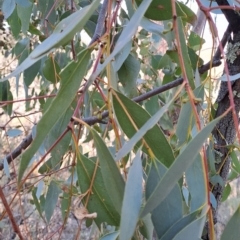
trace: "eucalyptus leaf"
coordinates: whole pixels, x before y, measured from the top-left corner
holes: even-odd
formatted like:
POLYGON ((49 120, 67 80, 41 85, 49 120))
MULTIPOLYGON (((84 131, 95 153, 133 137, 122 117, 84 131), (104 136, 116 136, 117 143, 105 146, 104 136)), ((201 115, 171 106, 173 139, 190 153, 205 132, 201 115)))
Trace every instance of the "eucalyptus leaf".
POLYGON ((237 210, 235 212, 228 222, 226 226, 221 237, 221 240, 226 240, 233 239, 231 240, 240 239, 240 231, 239 224, 238 224, 240 220, 240 206, 238 206, 237 210))
POLYGON ((191 165, 195 159, 202 145, 214 127, 221 118, 217 118, 211 122, 198 133, 189 143, 179 156, 175 160, 171 166, 158 184, 154 191, 147 201, 141 215, 143 218, 147 213, 151 212, 166 198, 182 175, 191 165))
POLYGON ((84 50, 77 56, 78 60, 77 62, 73 61, 68 65, 63 70, 60 75, 62 82, 61 86, 56 97, 52 101, 49 107, 45 112, 43 116, 37 125, 36 137, 34 139, 30 147, 23 153, 19 169, 18 181, 20 181, 30 161, 41 145, 49 132, 69 107, 73 100, 83 78, 86 72, 90 57, 90 50, 84 50))
POLYGON ((128 178, 126 183, 124 196, 121 216, 120 233, 119 239, 122 240, 131 239, 136 227, 140 211, 142 199, 142 166, 141 162, 140 151, 138 151, 135 158, 134 158, 132 166, 131 166, 128 174, 128 178))

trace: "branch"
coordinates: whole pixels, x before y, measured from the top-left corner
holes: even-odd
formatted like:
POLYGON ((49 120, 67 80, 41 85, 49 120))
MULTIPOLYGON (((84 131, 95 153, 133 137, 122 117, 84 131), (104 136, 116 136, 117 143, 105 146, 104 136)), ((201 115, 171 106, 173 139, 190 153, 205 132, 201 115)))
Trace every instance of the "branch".
MULTIPOLYGON (((221 10, 225 16, 232 29, 233 32, 237 32, 239 31, 239 27, 240 17, 238 13, 236 11, 227 9, 221 9, 221 10)), ((217 4, 220 6, 229 6, 229 4, 227 0, 216 0, 217 4)))
POLYGON ((102 5, 101 10, 100 10, 97 22, 96 28, 91 41, 89 45, 90 46, 92 44, 102 36, 104 30, 104 26, 105 18, 107 10, 108 4, 108 0, 104 0, 103 4, 102 5))

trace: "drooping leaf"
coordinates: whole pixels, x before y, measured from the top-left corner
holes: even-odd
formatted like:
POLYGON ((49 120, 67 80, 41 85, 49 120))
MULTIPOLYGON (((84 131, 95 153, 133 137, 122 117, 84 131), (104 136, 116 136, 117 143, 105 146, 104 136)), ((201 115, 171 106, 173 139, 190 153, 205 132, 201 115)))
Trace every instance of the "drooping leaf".
POLYGON ((240 239, 240 230, 239 226, 240 216, 240 206, 239 206, 233 215, 230 219, 225 227, 225 228, 221 237, 221 240, 227 240, 231 239, 235 240, 236 239, 240 239))
POLYGON ((130 168, 125 188, 121 217, 120 232, 120 234, 119 239, 122 240, 131 239, 134 233, 137 223, 140 211, 142 199, 142 166, 141 162, 140 151, 138 151, 135 158, 134 158, 132 166, 130 168))
MULTIPOLYGON (((182 200, 182 194, 179 186, 177 182, 174 187, 170 193, 154 210, 151 215, 152 220, 154 227, 159 239, 177 222, 183 217, 182 200)), ((146 199, 148 199, 154 191, 155 188, 164 175, 166 173, 167 169, 164 165, 157 161, 153 161, 148 176, 146 188, 146 199)))
POLYGON ((8 18, 13 12, 15 8, 15 0, 4 0, 2 5, 1 8, 2 8, 3 14, 5 18, 5 19, 9 19, 8 18))
POLYGON ((188 49, 186 44, 186 40, 183 23, 181 18, 179 16, 177 19, 177 23, 179 35, 180 41, 180 47, 182 51, 182 57, 184 62, 185 70, 187 75, 188 81, 192 89, 195 89, 194 76, 193 70, 194 68, 192 65, 192 61, 191 63, 190 59, 188 52, 188 49))
POLYGON ((141 217, 152 211, 166 198, 182 175, 191 165, 195 159, 204 142, 209 135, 212 130, 221 117, 217 118, 211 122, 198 133, 189 143, 179 156, 175 160, 171 166, 158 184, 155 190, 149 198, 142 212, 141 217))
POLYGON ((100 163, 100 167, 104 183, 107 190, 107 192, 111 199, 118 213, 121 213, 122 203, 124 194, 124 190, 125 184, 123 179, 120 173, 115 161, 106 145, 103 140, 94 129, 91 129, 91 133, 93 137, 94 141, 97 151, 97 155, 99 159, 100 163))
MULTIPOLYGON (((96 159, 89 159, 85 156, 80 153, 77 157, 77 168, 78 182, 80 189, 82 193, 86 193, 89 189, 92 179, 93 183, 92 191, 89 197, 89 202, 88 200, 87 208, 89 212, 97 212, 97 218, 94 219, 98 227, 104 222, 110 225, 120 226, 120 215, 116 210, 110 197, 107 190, 108 186, 105 185, 101 171, 100 167, 95 165, 97 164, 96 159), (96 174, 94 176, 94 170, 96 166, 97 168, 96 174)), ((86 197, 82 199, 85 202, 87 198, 86 197)))
MULTIPOLYGON (((7 19, 9 25, 10 25, 13 36, 17 39, 21 30, 21 22, 18 16, 17 11, 17 7, 15 7, 12 13, 7 19)), ((5 0, 7 1, 9 0, 5 0)))
POLYGON ((37 190, 37 189, 35 186, 32 191, 33 202, 37 210, 42 218, 43 218, 42 212, 43 214, 43 212, 38 199, 36 194, 37 190))
POLYGON ((164 235, 159 238, 161 240, 167 240, 172 239, 183 229, 190 224, 195 220, 197 219, 197 217, 201 211, 201 209, 200 209, 196 211, 191 213, 192 214, 187 215, 182 218, 172 226, 169 229, 164 235))
POLYGON ((125 94, 130 98, 132 98, 136 96, 137 94, 137 89, 136 82, 139 74, 140 68, 140 63, 135 57, 130 54, 129 55, 124 62, 118 71, 118 74, 119 80, 121 83, 123 87, 125 94))
MULTIPOLYGON (((61 165, 60 163, 61 163, 63 156, 67 151, 69 147, 69 144, 71 140, 71 134, 69 131, 58 143, 50 153, 51 157, 48 161, 43 164, 39 170, 41 169, 47 171, 54 169, 59 169, 61 165)), ((74 110, 73 111, 75 105, 75 101, 74 101, 59 120, 58 120, 54 126, 50 131, 46 137, 45 141, 44 142, 44 147, 48 150, 55 142, 66 128, 70 120, 74 110)))
POLYGON ((117 71, 121 68, 122 65, 129 55, 130 52, 132 47, 132 42, 130 41, 127 43, 126 43, 125 47, 116 55, 115 60, 113 63, 114 70, 117 71))
MULTIPOLYGON (((131 100, 118 92, 114 91, 112 96, 113 98, 113 102, 114 112, 121 127, 124 132, 130 139, 136 134, 134 139, 130 143, 128 142, 126 146, 128 149, 127 151, 131 150, 135 144, 139 141, 142 136, 158 160, 162 162, 165 166, 169 167, 174 160, 173 152, 166 138, 160 128, 156 124, 163 112, 168 109, 169 104, 158 111, 152 118, 145 110, 136 103, 131 100), (134 123, 137 128, 135 130, 134 123), (141 132, 139 130, 144 127, 141 132)), ((125 154, 126 152, 125 145, 124 148, 117 156, 117 160, 122 156, 119 154, 125 154)), ((144 148, 143 149, 144 152, 148 153, 148 149, 144 148)))
POLYGON ((32 4, 30 4, 27 6, 23 6, 19 4, 18 6, 17 4, 17 11, 19 18, 21 21, 21 29, 23 33, 26 33, 28 31, 30 22, 30 17, 32 13, 32 4))
MULTIPOLYGON (((176 134, 178 138, 178 146, 180 146, 184 144, 185 143, 187 143, 190 138, 191 133, 194 121, 193 111, 191 105, 189 101, 187 103, 183 103, 181 108, 180 115, 178 119, 177 127, 176 130, 176 134)), ((204 89, 202 85, 194 90, 195 97, 203 99, 204 95, 204 89)))
POLYGON ((90 50, 83 50, 78 56, 78 61, 76 62, 74 61, 67 65, 65 69, 61 72, 60 76, 62 81, 62 84, 57 95, 50 105, 48 109, 44 114, 37 126, 37 131, 36 136, 31 145, 27 150, 23 153, 19 169, 18 181, 20 181, 31 159, 34 155, 42 143, 46 136, 59 119, 65 112, 68 108, 72 102, 83 78, 89 61, 90 55, 90 50))
POLYGON ((207 213, 208 212, 206 206, 205 209, 203 209, 200 217, 190 223, 184 228, 173 238, 174 240, 185 239, 197 239, 195 240, 201 239, 202 232, 205 224, 207 213))
POLYGON ((188 188, 189 191, 191 196, 190 208, 190 212, 193 212, 203 206, 207 201, 207 193, 208 189, 206 189, 207 184, 205 183, 204 178, 204 168, 202 160, 200 154, 198 154, 196 158, 192 164, 188 169, 185 174, 188 188))
POLYGON ((45 207, 44 205, 45 215, 48 222, 49 222, 51 218, 57 203, 58 197, 61 191, 58 186, 54 181, 51 181, 50 185, 49 185, 45 201, 45 207))

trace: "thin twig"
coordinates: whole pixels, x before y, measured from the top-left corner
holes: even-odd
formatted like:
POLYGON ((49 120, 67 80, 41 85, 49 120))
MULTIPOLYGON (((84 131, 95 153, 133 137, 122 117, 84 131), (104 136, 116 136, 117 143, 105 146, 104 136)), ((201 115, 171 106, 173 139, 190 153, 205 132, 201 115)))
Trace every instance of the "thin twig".
POLYGON ((96 27, 94 34, 90 43, 89 46, 97 40, 102 36, 104 30, 104 26, 105 18, 107 10, 108 4, 108 0, 104 0, 104 2, 103 3, 100 11, 99 14, 96 27))
POLYGON ((14 231, 18 236, 21 240, 23 240, 24 239, 20 231, 19 227, 14 218, 11 210, 8 203, 2 190, 1 185, 0 187, 0 197, 6 211, 12 225, 14 231))

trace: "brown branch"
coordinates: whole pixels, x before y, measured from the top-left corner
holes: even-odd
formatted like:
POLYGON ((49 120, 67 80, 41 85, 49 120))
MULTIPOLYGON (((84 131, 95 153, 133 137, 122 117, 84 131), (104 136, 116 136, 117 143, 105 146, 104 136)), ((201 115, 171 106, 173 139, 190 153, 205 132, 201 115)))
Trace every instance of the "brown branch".
POLYGON ((21 240, 25 240, 24 239, 21 233, 18 225, 15 220, 11 210, 8 203, 2 190, 1 185, 0 187, 0 196, 2 203, 3 204, 9 218, 12 225, 14 231, 18 236, 21 240))

